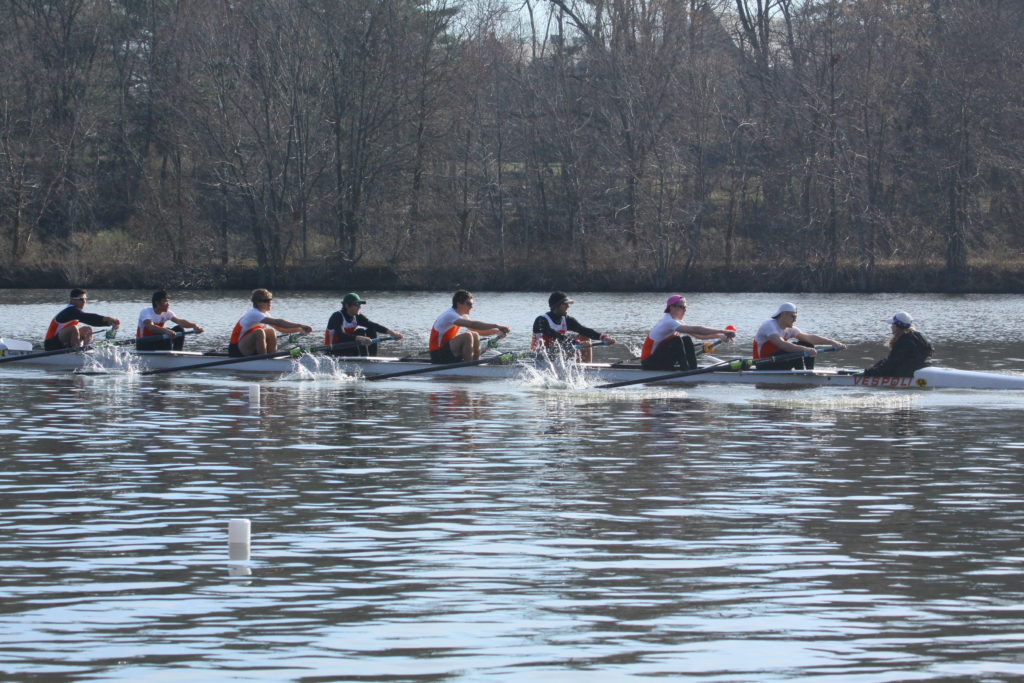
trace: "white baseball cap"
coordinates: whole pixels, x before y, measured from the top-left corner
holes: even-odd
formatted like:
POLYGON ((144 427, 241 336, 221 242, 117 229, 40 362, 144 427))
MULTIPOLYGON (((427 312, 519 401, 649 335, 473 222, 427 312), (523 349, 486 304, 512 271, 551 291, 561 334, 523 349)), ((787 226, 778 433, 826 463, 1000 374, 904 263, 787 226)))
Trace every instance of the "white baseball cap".
POLYGON ((785 313, 790 313, 797 314, 797 309, 796 305, 790 302, 783 302, 778 308, 776 312, 771 318, 776 318, 785 313))
POLYGON ((903 328, 908 328, 913 326, 914 322, 912 317, 907 313, 903 311, 899 311, 893 315, 889 322, 903 328))

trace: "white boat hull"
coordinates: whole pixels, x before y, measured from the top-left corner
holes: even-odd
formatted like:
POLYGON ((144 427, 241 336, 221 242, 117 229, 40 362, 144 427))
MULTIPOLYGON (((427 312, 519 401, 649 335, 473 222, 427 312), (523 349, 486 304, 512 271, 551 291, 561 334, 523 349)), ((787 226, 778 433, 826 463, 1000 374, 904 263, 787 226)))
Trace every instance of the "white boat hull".
MULTIPOLYGON (((708 383, 800 387, 825 386, 879 390, 943 388, 1007 390, 1024 391, 1024 376, 967 371, 944 368, 927 368, 917 371, 914 377, 866 377, 827 370, 714 372, 666 380, 665 384, 691 385, 708 383)), ((212 372, 222 374, 288 374, 302 371, 370 376, 430 367, 432 372, 408 378, 511 379, 529 371, 522 362, 510 365, 492 364, 440 369, 426 361, 410 361, 387 357, 373 358, 329 357, 314 355, 305 355, 298 358, 261 359, 196 369, 188 372, 212 372)), ((0 365, 0 371, 21 367, 43 367, 66 371, 141 370, 179 368, 205 362, 224 360, 224 356, 210 356, 192 352, 151 351, 147 352, 121 351, 112 355, 109 350, 38 357, 0 365)), ((595 363, 576 366, 574 370, 596 384, 655 378, 669 373, 595 363)), ((9 356, 25 354, 26 350, 10 348, 1 352, 9 356)), ((546 363, 536 368, 546 372, 553 372, 546 363)))

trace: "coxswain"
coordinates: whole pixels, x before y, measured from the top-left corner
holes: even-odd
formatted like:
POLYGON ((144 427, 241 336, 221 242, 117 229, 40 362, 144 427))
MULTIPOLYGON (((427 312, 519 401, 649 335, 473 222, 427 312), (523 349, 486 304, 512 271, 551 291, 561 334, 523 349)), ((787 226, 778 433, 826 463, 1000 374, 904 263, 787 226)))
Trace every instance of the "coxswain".
POLYGON ((499 335, 499 339, 509 334, 511 330, 507 326, 469 319, 468 315, 474 305, 473 295, 465 290, 457 290, 452 297, 452 307, 446 310, 435 320, 430 333, 429 350, 432 363, 443 364, 465 361, 478 360, 481 354, 480 336, 499 335))
POLYGON ((233 329, 228 350, 230 356, 246 356, 277 352, 277 338, 275 332, 308 334, 313 331, 311 326, 293 322, 280 318, 272 318, 268 314, 272 304, 273 294, 266 289, 260 288, 252 291, 251 300, 253 307, 242 316, 233 329))
MULTIPOLYGON (((537 317, 534 322, 531 349, 550 351, 558 349, 566 353, 572 353, 576 357, 574 346, 580 338, 603 341, 609 344, 615 344, 614 338, 582 325, 574 318, 568 315, 569 306, 576 302, 564 292, 556 291, 550 295, 548 301, 549 311, 537 317)), ((581 344, 578 353, 580 362, 589 363, 592 359, 592 348, 590 344, 581 344)))
POLYGON ((202 327, 190 321, 178 317, 169 309, 169 294, 162 289, 153 293, 151 298, 152 306, 142 310, 139 315, 136 333, 136 349, 141 351, 164 350, 182 350, 184 342, 184 337, 183 333, 185 329, 194 329, 197 334, 204 332, 202 327), (173 323, 175 327, 168 328, 164 326, 169 322, 173 323))
POLYGON ((367 302, 356 293, 348 293, 343 297, 341 309, 333 313, 328 321, 325 336, 325 345, 330 346, 354 341, 359 345, 333 350, 334 355, 351 356, 376 356, 379 352, 373 341, 380 334, 390 335, 397 340, 404 338, 402 334, 370 320, 361 313, 361 308, 367 302))
POLYGON ((76 288, 70 291, 69 298, 69 304, 53 318, 47 330, 44 342, 44 349, 48 351, 64 348, 74 348, 90 344, 93 337, 93 330, 89 325, 117 328, 120 324, 119 319, 83 311, 88 299, 87 290, 76 288))
POLYGON ((846 350, 846 345, 838 341, 804 332, 794 326, 797 315, 797 306, 790 302, 784 302, 778 308, 775 314, 761 325, 754 336, 752 356, 755 361, 777 355, 791 353, 803 353, 800 357, 780 361, 764 362, 755 364, 757 370, 774 370, 813 369, 816 352, 814 345, 830 345, 842 350, 846 350))
POLYGON ((893 315, 889 321, 892 335, 888 343, 889 355, 864 371, 864 376, 912 377, 915 371, 930 365, 930 359, 933 352, 933 346, 923 334, 916 330, 913 318, 908 313, 901 311, 893 315))
POLYGON ((682 296, 677 294, 668 297, 663 316, 653 326, 644 342, 641 352, 641 368, 648 370, 668 370, 678 368, 682 370, 695 369, 697 365, 692 337, 705 340, 716 339, 727 342, 735 337, 735 331, 704 326, 681 324, 687 309, 687 300, 682 296))

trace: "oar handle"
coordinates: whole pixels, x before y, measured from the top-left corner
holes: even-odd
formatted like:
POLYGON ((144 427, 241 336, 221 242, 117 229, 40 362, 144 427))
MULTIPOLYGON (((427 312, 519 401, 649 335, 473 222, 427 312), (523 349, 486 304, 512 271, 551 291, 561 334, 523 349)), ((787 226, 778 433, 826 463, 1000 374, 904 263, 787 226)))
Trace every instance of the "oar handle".
POLYGON ((723 328, 728 332, 734 333, 727 339, 717 339, 712 341, 708 341, 703 344, 701 349, 698 351, 698 355, 709 354, 716 348, 721 345, 730 341, 735 338, 736 328, 731 324, 723 328))
POLYGON ((591 340, 587 343, 575 343, 572 345, 574 349, 590 348, 600 346, 607 346, 611 344, 611 342, 605 339, 598 340, 591 340))

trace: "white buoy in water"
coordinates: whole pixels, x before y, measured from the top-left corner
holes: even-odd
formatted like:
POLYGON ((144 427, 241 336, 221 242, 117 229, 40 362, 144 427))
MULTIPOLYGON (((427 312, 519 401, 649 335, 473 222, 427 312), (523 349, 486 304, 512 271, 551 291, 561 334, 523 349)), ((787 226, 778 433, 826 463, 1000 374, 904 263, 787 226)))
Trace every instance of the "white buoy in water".
POLYGON ((259 407, 261 399, 260 384, 249 384, 249 402, 251 407, 259 407))
POLYGON ((249 519, 241 518, 229 519, 229 544, 233 545, 238 544, 250 545, 251 537, 251 523, 249 519))
POLYGON ((251 524, 249 519, 239 518, 229 520, 229 556, 231 560, 248 561, 250 552, 251 524))

